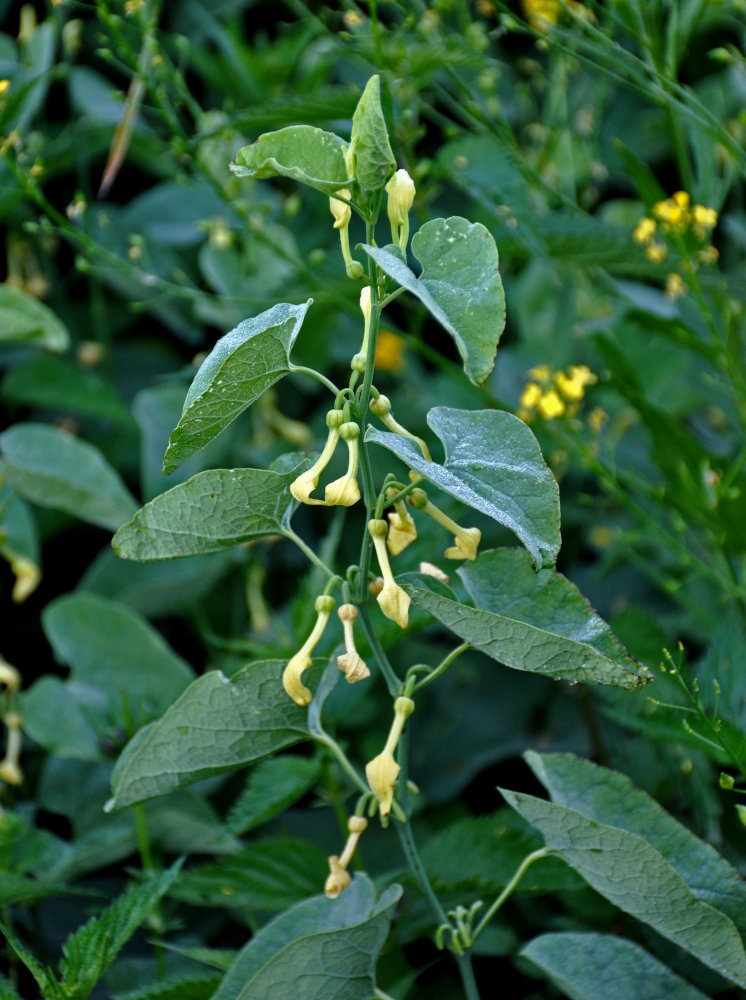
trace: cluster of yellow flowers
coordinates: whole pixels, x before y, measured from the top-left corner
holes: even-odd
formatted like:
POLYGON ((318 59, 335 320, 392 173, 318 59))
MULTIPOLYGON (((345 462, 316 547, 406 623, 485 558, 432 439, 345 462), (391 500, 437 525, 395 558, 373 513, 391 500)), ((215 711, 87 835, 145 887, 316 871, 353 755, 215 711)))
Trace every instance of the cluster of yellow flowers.
MULTIPOLYGON (((664 236, 682 236, 690 232, 699 243, 704 243, 717 224, 718 215, 714 208, 709 208, 705 205, 691 205, 689 195, 684 191, 676 191, 671 197, 655 203, 652 209, 652 218, 643 215, 632 232, 632 240, 645 246, 645 256, 655 264, 660 264, 666 257, 669 248, 666 243, 656 238, 659 232, 664 236)), ((714 263, 718 257, 718 251, 710 245, 700 249, 697 255, 700 262, 704 264, 714 263)))
POLYGON ((585 365, 572 365, 565 371, 555 371, 548 365, 540 365, 529 370, 529 379, 521 393, 517 415, 528 423, 537 413, 543 420, 551 420, 564 415, 572 416, 577 412, 578 406, 585 396, 586 387, 597 381, 597 376, 585 365))
MULTIPOLYGON (((564 6, 557 0, 522 0, 523 11, 531 27, 535 30, 542 32, 547 32, 548 28, 557 23, 564 6)), ((588 19, 591 15, 590 11, 581 3, 576 0, 567 0, 566 6, 575 14, 588 19)))

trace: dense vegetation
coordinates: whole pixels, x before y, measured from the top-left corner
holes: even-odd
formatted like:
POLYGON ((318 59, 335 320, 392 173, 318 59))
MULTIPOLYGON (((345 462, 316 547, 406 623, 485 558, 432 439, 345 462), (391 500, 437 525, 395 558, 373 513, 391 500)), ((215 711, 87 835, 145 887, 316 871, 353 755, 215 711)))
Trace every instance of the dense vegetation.
POLYGON ((0 764, 0 921, 5 935, 0 999, 267 1000, 488 997, 602 1000, 736 998, 746 986, 746 851, 746 519, 745 24, 744 0, 642 0, 324 4, 129 0, 125 4, 54 2, 8 12, 0 44, 0 198, 7 266, 0 292, 0 601, 0 706, 6 753, 0 764))

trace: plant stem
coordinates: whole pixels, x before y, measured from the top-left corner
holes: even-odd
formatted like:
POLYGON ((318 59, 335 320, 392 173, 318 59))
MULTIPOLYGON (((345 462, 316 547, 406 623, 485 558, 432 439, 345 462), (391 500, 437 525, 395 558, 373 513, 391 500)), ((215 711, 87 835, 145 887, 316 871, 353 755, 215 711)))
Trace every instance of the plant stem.
POLYGON ((367 793, 369 790, 367 783, 361 778, 351 763, 342 749, 333 738, 326 733, 315 736, 317 740, 326 746, 331 750, 339 764, 352 781, 362 793, 367 793))
POLYGON ((322 373, 312 368, 304 366, 300 366, 292 364, 290 368, 290 373, 297 373, 306 374, 312 377, 326 386, 335 396, 339 395, 340 391, 338 387, 322 373))
POLYGON ((541 858, 548 856, 549 850, 545 847, 532 852, 524 859, 511 880, 500 895, 486 913, 476 928, 473 934, 474 942, 486 927, 494 915, 514 891, 524 874, 533 863, 541 858))
POLYGON ((444 659, 435 669, 416 684, 414 690, 417 691, 424 687, 434 680, 444 672, 459 655, 471 648, 470 642, 464 642, 450 653, 444 659))
POLYGON ((315 566, 326 574, 330 578, 337 576, 296 533, 290 526, 287 526, 284 531, 285 536, 296 544, 312 563, 315 566))
POLYGON ((364 631, 380 669, 386 681, 389 692, 392 697, 397 697, 401 689, 401 682, 395 673, 376 633, 367 607, 365 603, 361 603, 359 607, 360 613, 360 620, 364 631))
MULTIPOLYGON (((423 866, 413 836, 410 822, 395 824, 402 848, 410 868, 428 901, 432 910, 440 924, 448 924, 449 920, 443 908, 434 891, 423 866)), ((460 956, 453 954, 460 972, 466 1000, 479 1000, 479 994, 471 963, 470 955, 466 954, 460 956)))

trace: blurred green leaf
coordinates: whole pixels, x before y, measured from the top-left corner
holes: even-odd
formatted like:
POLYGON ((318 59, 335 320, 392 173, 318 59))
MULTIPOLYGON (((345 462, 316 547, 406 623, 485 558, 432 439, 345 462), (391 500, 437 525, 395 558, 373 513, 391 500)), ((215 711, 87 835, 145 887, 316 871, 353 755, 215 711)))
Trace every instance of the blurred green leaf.
POLYGON ((111 384, 107 382, 96 372, 84 370, 70 363, 54 357, 42 356, 30 359, 11 370, 2 383, 2 397, 8 401, 47 410, 78 414, 99 419, 127 423, 131 421, 131 416, 111 384))
POLYGON ((259 763, 251 772, 247 786, 231 808, 227 821, 228 828, 234 835, 241 835, 265 823, 294 803, 304 795, 318 779, 321 767, 317 759, 283 755, 259 763))
POLYGON ((300 306, 283 303, 241 323, 236 329, 219 340, 200 368, 188 391, 180 420, 170 437, 163 464, 163 471, 167 474, 175 469, 184 461, 202 448, 277 381, 293 369, 289 357, 311 300, 300 306))
POLYGON ((392 152, 385 120, 381 107, 380 90, 380 77, 376 74, 370 78, 360 99, 353 115, 350 145, 354 152, 355 160, 355 178, 364 190, 374 191, 384 186, 387 179, 396 169, 396 161, 392 152))
POLYGON ((386 939, 394 908, 401 894, 400 886, 391 886, 376 900, 372 884, 365 875, 357 874, 350 885, 338 899, 331 900, 318 896, 297 904, 262 929, 239 954, 212 1000, 298 1000, 299 996, 329 1000, 370 1000, 375 982, 375 966, 378 955, 386 939))
POLYGON ((0 287, 0 344, 17 342, 34 344, 53 351, 64 352, 69 345, 69 334, 66 327, 50 309, 36 298, 23 290, 3 283, 0 287))
POLYGON ((498 267, 498 252, 493 238, 485 226, 457 217, 429 221, 412 237, 412 253, 423 265, 419 279, 392 249, 364 245, 363 249, 390 277, 418 298, 438 322, 454 337, 468 377, 475 385, 484 382, 493 369, 497 346, 505 324, 505 299, 498 267))
POLYGON ((177 898, 196 906, 244 907, 265 912, 279 912, 317 892, 323 885, 328 872, 327 855, 318 848, 301 841, 285 837, 253 842, 242 851, 218 862, 191 870, 183 874, 174 892, 177 898))
POLYGON ((41 506, 59 509, 73 516, 111 530, 132 516, 137 504, 115 471, 96 448, 60 429, 43 424, 27 423, 14 426, 0 435, 0 446, 3 456, 0 465, 0 473, 23 497, 41 506))
POLYGON ((572 1000, 639 1000, 641 986, 644 982, 645 1000, 707 1000, 704 994, 678 976, 638 945, 619 937, 592 933, 548 933, 535 938, 520 953, 522 957, 529 959, 545 972, 556 986, 572 1000))
POLYGON ((286 660, 267 660, 247 665, 229 679, 217 671, 211 671, 195 680, 160 720, 141 729, 123 751, 112 777, 113 798, 106 808, 116 809, 181 788, 202 778, 243 767, 308 737, 307 712, 292 702, 282 686, 281 676, 286 660))
POLYGON ((297 468, 285 475, 266 469, 208 470, 156 497, 137 512, 134 518, 115 533, 112 544, 120 558, 146 561, 175 558, 217 551, 255 539, 284 533, 283 520, 293 500, 288 487, 297 474, 297 468))
POLYGON ((116 1000, 210 1000, 220 983, 222 977, 218 973, 202 972, 195 972, 166 978, 124 993, 117 994, 116 1000))
POLYGON ((266 178, 277 174, 285 176, 329 194, 349 185, 351 181, 347 174, 345 159, 348 143, 336 135, 309 125, 293 125, 277 131, 264 134, 251 145, 241 148, 230 166, 233 173, 240 177, 266 178))
POLYGON ((429 410, 427 423, 442 441, 445 454, 444 463, 428 462, 410 440, 400 435, 380 431, 370 424, 365 439, 384 446, 427 480, 468 506, 483 513, 513 531, 529 551, 538 566, 553 565, 560 547, 560 530, 559 491, 553 476, 543 459, 538 443, 527 425, 514 415, 498 410, 468 411, 439 406, 429 410))

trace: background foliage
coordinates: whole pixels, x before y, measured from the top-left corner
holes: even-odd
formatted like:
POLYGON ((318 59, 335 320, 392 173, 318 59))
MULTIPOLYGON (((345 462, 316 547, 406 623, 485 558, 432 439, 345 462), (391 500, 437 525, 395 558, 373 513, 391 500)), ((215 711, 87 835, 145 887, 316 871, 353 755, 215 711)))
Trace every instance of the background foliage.
MULTIPOLYGON (((744 970, 653 920, 648 909, 652 872, 668 877, 671 837, 691 863, 675 869, 684 884, 695 883, 713 846, 738 869, 746 863, 738 790, 746 775, 744 550, 745 284, 744 7, 740 0, 585 4, 458 2, 350 5, 154 2, 6 6, 0 45, 0 200, 7 271, 0 289, 0 400, 9 429, 1 434, 2 655, 21 672, 22 690, 2 695, 8 741, 21 714, 23 779, 6 768, 0 841, 2 922, 13 938, 0 991, 13 996, 232 997, 229 969, 238 951, 246 996, 279 996, 274 956, 289 912, 323 938, 314 945, 363 954, 360 997, 370 996, 369 959, 380 952, 376 982, 393 997, 450 997, 459 989, 452 964, 432 943, 433 921, 388 832, 369 829, 357 864, 360 874, 326 925, 319 894, 344 815, 342 776, 331 753, 308 745, 119 812, 104 812, 114 763, 136 729, 162 715, 195 677, 217 667, 240 686, 247 662, 287 660, 309 629, 319 580, 295 547, 275 538, 170 563, 117 561, 109 539, 141 504, 208 467, 266 467, 285 451, 314 451, 325 436, 322 390, 299 376, 282 381, 218 438, 164 480, 161 459, 196 368, 217 337, 280 300, 314 301, 294 350, 295 362, 340 372, 358 347, 357 298, 342 269, 325 198, 284 180, 247 182, 228 172, 229 160, 262 132, 305 121, 347 135, 354 107, 370 73, 380 73, 394 152, 418 185, 412 228, 440 214, 483 222, 499 246, 508 317, 495 372, 481 388, 467 381, 452 342, 413 300, 396 302, 379 345, 377 382, 419 434, 432 406, 519 410, 529 421, 560 484, 564 540, 557 567, 584 592, 631 652, 658 672, 654 685, 634 692, 566 685, 508 670, 470 650, 422 697, 411 726, 411 772, 420 787, 415 823, 426 869, 447 909, 501 893, 524 857, 552 835, 562 856, 561 821, 601 826, 648 873, 634 905, 605 892, 614 872, 574 871, 556 858, 538 861, 477 943, 475 969, 486 996, 497 975, 514 997, 602 996, 643 968, 647 995, 737 997, 744 970), (594 783, 567 752, 614 769, 615 802, 578 802, 567 790, 594 783), (658 802, 680 822, 657 836, 658 802), (716 225, 698 224, 693 205, 716 211, 716 225), (635 227, 655 219, 655 237, 635 227), (610 934, 624 942, 606 957, 610 934), (632 801, 641 827, 627 823, 632 801)), ((324 716, 350 756, 372 758, 391 710, 381 685, 331 694, 324 716)), ((394 627, 382 640, 408 661, 439 659, 444 634, 423 618, 402 652, 394 627)), ((297 515, 304 537, 352 561, 349 539, 312 510, 297 515)), ((435 529, 401 557, 409 570, 438 551, 435 529)), ((712 913, 718 910, 719 872, 708 889, 712 913)), ((491 546, 508 537, 479 521, 491 546)))

